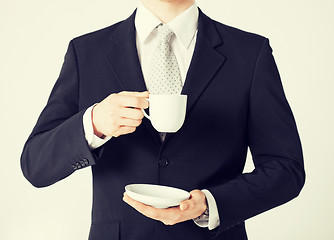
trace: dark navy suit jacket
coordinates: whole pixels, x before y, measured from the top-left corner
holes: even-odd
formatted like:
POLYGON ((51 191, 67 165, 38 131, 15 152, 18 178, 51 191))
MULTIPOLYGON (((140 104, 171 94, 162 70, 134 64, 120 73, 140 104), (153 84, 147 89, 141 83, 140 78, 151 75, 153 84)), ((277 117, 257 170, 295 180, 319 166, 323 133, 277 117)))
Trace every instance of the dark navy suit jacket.
POLYGON ((264 37, 236 29, 214 21, 200 11, 196 46, 182 93, 189 95, 185 123, 177 133, 168 133, 163 144, 157 132, 146 118, 134 133, 113 138, 97 150, 91 151, 85 139, 82 122, 83 114, 88 107, 102 100, 110 94, 122 91, 146 91, 136 48, 134 18, 135 12, 127 19, 104 29, 75 38, 70 42, 60 74, 48 101, 24 147, 21 159, 21 165, 24 176, 36 187, 43 187, 56 183, 81 168, 91 166, 93 177, 93 195, 92 222, 89 239, 94 240, 142 240, 146 239, 161 240, 180 239, 205 240, 209 239, 238 240, 247 239, 244 220, 289 201, 298 195, 305 181, 302 149, 294 118, 286 98, 268 39, 264 37), (213 195, 218 206, 220 226, 213 230, 199 227, 191 220, 170 226, 146 217, 122 201, 124 186, 131 183, 148 183, 172 186, 190 191, 196 189, 208 189, 213 195), (255 166, 254 172, 242 174, 249 146, 255 166))

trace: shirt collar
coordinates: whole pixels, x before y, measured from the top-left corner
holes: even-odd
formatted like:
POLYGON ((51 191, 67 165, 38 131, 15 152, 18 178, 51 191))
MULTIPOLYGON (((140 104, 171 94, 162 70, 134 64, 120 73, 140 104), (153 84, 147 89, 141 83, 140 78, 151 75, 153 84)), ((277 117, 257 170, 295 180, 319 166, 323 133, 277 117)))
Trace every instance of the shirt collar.
MULTIPOLYGON (((177 38, 180 39, 185 48, 188 48, 197 30, 198 22, 198 18, 199 12, 196 3, 195 3, 167 24, 174 32, 177 38)), ((158 25, 162 23, 160 19, 156 16, 143 5, 141 1, 139 2, 135 18, 135 25, 138 36, 139 37, 139 41, 144 42, 147 38, 158 25)))

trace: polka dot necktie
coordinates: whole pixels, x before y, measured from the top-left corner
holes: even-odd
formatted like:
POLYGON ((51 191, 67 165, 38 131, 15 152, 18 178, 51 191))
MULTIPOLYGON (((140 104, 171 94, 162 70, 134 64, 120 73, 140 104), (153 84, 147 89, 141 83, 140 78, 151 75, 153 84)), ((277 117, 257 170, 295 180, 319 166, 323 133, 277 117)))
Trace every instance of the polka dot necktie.
MULTIPOLYGON (((149 92, 153 94, 180 94, 182 90, 182 84, 180 72, 176 57, 172 51, 169 43, 171 38, 175 34, 169 26, 165 24, 160 24, 158 27, 158 44, 153 54, 149 71, 148 78, 149 88, 149 92)), ((160 136, 163 142, 167 133, 160 132, 160 136)))

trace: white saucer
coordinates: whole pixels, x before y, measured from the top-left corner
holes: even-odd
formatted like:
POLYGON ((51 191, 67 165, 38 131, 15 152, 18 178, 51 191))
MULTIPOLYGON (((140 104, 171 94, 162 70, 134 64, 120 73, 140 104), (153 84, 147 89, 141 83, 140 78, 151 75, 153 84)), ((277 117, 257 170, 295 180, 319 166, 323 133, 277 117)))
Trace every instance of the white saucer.
POLYGON ((184 190, 172 187, 160 185, 148 184, 131 184, 126 186, 125 185, 125 190, 128 196, 135 200, 154 207, 157 208, 166 208, 174 206, 178 206, 183 201, 189 199, 190 193, 184 190))

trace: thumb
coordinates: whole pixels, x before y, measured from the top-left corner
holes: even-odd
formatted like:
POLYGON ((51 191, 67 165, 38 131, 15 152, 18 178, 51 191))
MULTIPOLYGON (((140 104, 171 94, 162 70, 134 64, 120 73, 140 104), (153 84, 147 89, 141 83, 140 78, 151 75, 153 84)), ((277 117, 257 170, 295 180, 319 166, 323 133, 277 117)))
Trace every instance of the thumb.
POLYGON ((149 97, 149 92, 147 91, 143 91, 145 92, 135 92, 137 93, 133 95, 135 96, 138 97, 145 97, 143 98, 149 97))
POLYGON ((141 97, 145 96, 144 97, 149 95, 149 92, 147 91, 140 92, 136 91, 122 91, 117 94, 121 95, 134 96, 141 97))
POLYGON ((188 201, 183 201, 182 203, 181 201, 180 207, 181 211, 184 211, 188 209, 189 208, 189 204, 188 201))

